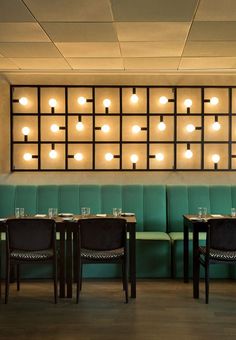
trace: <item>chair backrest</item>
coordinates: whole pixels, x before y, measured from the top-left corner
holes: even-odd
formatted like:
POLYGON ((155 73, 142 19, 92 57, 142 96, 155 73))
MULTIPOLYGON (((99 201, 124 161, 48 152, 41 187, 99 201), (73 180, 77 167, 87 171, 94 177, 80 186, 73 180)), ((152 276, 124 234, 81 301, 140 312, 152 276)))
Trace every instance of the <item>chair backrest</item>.
POLYGON ((42 219, 23 218, 19 219, 11 219, 7 220, 7 228, 9 247, 10 249, 27 250, 43 250, 53 248, 54 241, 55 235, 55 221, 48 219, 42 219))
POLYGON ((209 241, 209 247, 212 248, 222 250, 236 250, 236 219, 228 218, 223 218, 219 219, 212 219, 208 221, 209 229, 208 233, 209 241))
POLYGON ((90 218, 84 219, 79 221, 80 237, 80 244, 81 248, 91 249, 96 250, 110 250, 120 248, 125 246, 126 238, 126 220, 121 218, 90 218))

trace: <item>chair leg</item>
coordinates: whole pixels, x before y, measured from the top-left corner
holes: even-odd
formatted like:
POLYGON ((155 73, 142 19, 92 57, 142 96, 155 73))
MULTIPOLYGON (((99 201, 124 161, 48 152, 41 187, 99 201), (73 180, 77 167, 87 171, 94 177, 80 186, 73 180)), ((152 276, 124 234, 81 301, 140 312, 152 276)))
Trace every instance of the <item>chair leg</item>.
POLYGON ((7 258, 6 263, 6 270, 5 285, 5 304, 9 303, 8 302, 9 290, 10 272, 10 262, 9 258, 7 258))
POLYGON ((58 298, 58 289, 57 285, 58 279, 57 262, 57 258, 55 258, 53 263, 54 279, 54 303, 57 304, 58 298))
POLYGON ((122 263, 122 277, 123 291, 125 291, 125 265, 126 264, 122 263))
POLYGON ((83 271, 83 264, 81 264, 80 269, 80 292, 82 289, 82 285, 83 271))
POLYGON ((17 291, 20 291, 20 265, 18 264, 16 265, 17 271, 17 291))
POLYGON ((127 261, 122 263, 122 267, 124 268, 123 273, 123 277, 122 275, 123 282, 125 293, 125 303, 128 303, 128 266, 127 261))
POLYGON ((76 288, 77 286, 76 293, 76 303, 78 304, 79 302, 80 292, 82 285, 82 265, 79 261, 77 273, 77 281, 76 288))
POLYGON ((206 264, 205 269, 205 303, 208 304, 209 302, 209 264, 206 264))

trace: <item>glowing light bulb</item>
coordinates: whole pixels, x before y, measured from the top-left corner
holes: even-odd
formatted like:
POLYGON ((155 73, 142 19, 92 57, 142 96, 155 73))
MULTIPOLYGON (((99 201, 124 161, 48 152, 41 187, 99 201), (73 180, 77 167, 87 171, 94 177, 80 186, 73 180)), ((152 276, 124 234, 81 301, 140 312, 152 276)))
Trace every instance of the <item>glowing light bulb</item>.
POLYGON ((132 94, 130 98, 131 102, 133 103, 137 103, 139 99, 140 98, 136 95, 138 94, 132 94))
POLYGON ((102 132, 107 133, 110 131, 110 126, 106 124, 102 126, 101 129, 102 132))
POLYGON ((215 105, 217 105, 219 103, 219 99, 216 97, 212 97, 210 100, 210 104, 215 105))
POLYGON ((220 156, 217 154, 213 154, 212 156, 212 160, 214 163, 218 163, 220 160, 220 156))
POLYGON ((190 108, 192 105, 192 100, 190 99, 185 99, 184 104, 186 108, 190 108))
POLYGON ((158 153, 155 155, 155 159, 159 161, 163 161, 164 159, 164 155, 162 153, 158 153))
POLYGON ((188 148, 185 152, 185 158, 190 159, 192 158, 193 154, 194 153, 190 150, 188 148))
POLYGON ((26 161, 30 161, 32 158, 32 154, 30 153, 26 153, 23 155, 23 159, 26 161))
POLYGON ((159 102, 162 104, 164 104, 168 103, 168 98, 164 96, 162 96, 159 98, 159 102))
POLYGON ((21 131, 22 131, 23 135, 28 136, 30 131, 29 127, 23 127, 21 131))
POLYGON ((215 121, 212 125, 212 129, 215 131, 219 131, 221 127, 221 124, 220 123, 216 121, 216 123, 215 121))
POLYGON ((19 99, 19 103, 24 106, 28 104, 28 99, 26 97, 22 97, 19 99))
POLYGON ((138 159, 138 156, 136 154, 132 154, 130 158, 131 162, 133 163, 137 163, 138 159))
POLYGON ((189 124, 186 126, 186 130, 191 133, 192 132, 195 130, 195 126, 193 124, 189 124))
POLYGON ((84 128, 84 124, 81 122, 77 122, 76 127, 76 128, 78 131, 82 131, 84 128))
POLYGON ((74 159, 77 161, 79 161, 83 160, 83 154, 81 153, 77 153, 74 155, 74 159))
POLYGON ((160 122, 158 125, 158 129, 161 131, 164 131, 166 128, 166 124, 164 122, 160 122))
POLYGON ((59 131, 59 126, 56 124, 52 124, 50 128, 52 132, 56 133, 57 132, 59 131))
POLYGON ((52 98, 49 100, 49 106, 53 108, 55 108, 57 104, 57 103, 56 99, 52 98))
POLYGON ((57 153, 56 150, 52 150, 49 152, 49 156, 51 159, 55 159, 57 157, 57 153))
POLYGON ((80 98, 79 96, 77 100, 78 104, 83 105, 86 103, 86 98, 81 96, 80 98))
POLYGON ((107 161, 111 161, 114 157, 112 153, 107 153, 105 154, 105 158, 107 161))
POLYGON ((111 104, 111 100, 109 99, 104 99, 103 102, 103 104, 105 108, 109 108, 111 104))
POLYGON ((141 131, 141 127, 137 125, 134 125, 132 128, 132 132, 136 134, 140 132, 141 131))

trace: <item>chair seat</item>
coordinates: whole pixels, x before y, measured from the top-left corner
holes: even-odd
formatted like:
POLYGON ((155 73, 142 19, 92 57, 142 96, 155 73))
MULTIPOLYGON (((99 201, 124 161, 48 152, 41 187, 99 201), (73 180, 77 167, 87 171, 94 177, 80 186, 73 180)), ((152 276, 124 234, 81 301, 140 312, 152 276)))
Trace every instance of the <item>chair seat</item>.
POLYGON ((124 256, 124 248, 120 248, 112 250, 94 250, 82 248, 81 251, 81 257, 82 259, 91 260, 103 261, 104 260, 113 260, 118 259, 124 256))
POLYGON ((51 259, 53 256, 53 250, 49 249, 49 250, 28 251, 24 250, 15 250, 10 253, 10 258, 14 260, 22 260, 37 261, 51 259))
MULTIPOLYGON (((210 251, 209 256, 210 260, 223 261, 236 261, 236 251, 227 251, 215 249, 211 248, 210 251)), ((206 255, 206 247, 199 247, 200 254, 206 255)))

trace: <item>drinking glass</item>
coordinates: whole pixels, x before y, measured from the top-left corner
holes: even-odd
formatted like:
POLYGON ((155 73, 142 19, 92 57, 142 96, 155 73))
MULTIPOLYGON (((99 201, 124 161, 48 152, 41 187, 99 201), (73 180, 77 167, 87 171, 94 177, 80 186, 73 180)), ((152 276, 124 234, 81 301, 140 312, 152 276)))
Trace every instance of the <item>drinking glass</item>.
POLYGON ((122 209, 121 208, 117 208, 118 217, 119 215, 120 217, 122 213, 122 209))
POLYGON ((20 217, 20 208, 15 208, 15 217, 18 218, 20 217))
POLYGON ((207 208, 205 207, 203 208, 202 209, 202 217, 205 218, 206 218, 207 214, 207 208))
POLYGON ((48 211, 48 217, 51 218, 53 217, 53 208, 49 208, 48 211))
POLYGON ((86 207, 86 216, 89 216, 90 214, 90 207, 86 207))
POLYGON ((82 207, 81 209, 81 213, 82 217, 85 217, 86 216, 87 208, 86 207, 82 207))
POLYGON ((20 216, 22 219, 25 215, 24 208, 20 208, 20 216))
POLYGON ((58 209, 56 208, 52 208, 52 212, 54 218, 55 217, 58 215, 58 209))
POLYGON ((202 209, 204 209, 202 207, 198 207, 198 217, 201 218, 203 213, 202 209))
POLYGON ((231 208, 231 217, 236 217, 236 208, 231 208))
POLYGON ((116 217, 118 216, 118 213, 117 208, 113 208, 113 216, 116 217))

